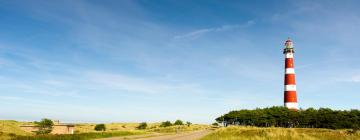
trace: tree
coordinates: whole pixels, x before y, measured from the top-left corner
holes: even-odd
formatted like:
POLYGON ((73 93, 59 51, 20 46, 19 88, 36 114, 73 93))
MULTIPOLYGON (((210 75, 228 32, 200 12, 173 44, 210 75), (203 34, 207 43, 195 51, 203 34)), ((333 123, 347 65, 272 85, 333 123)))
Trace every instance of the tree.
POLYGON ((183 122, 180 120, 176 120, 174 123, 174 125, 183 125, 183 122))
POLYGON ((46 134, 51 133, 53 126, 54 125, 52 120, 45 118, 43 119, 39 122, 35 122, 36 126, 39 128, 37 132, 36 130, 35 133, 39 135, 40 134, 46 134))
POLYGON ((141 122, 137 128, 138 129, 146 129, 147 127, 147 123, 146 122, 142 122, 142 124, 141 122))
POLYGON ((169 121, 164 121, 166 122, 162 122, 160 126, 161 127, 165 127, 172 126, 172 123, 169 121))
POLYGON ((94 128, 94 130, 99 131, 105 131, 106 129, 106 128, 105 124, 97 124, 94 128))
POLYGON ((187 121, 186 124, 188 127, 192 124, 191 122, 187 121))
POLYGON ((219 117, 215 119, 218 123, 222 123, 226 126, 231 125, 244 125, 248 126, 269 127, 273 126, 276 127, 283 127, 306 128, 319 128, 342 129, 352 129, 358 132, 358 128, 360 125, 360 111, 355 109, 349 111, 345 110, 334 110, 327 108, 322 108, 318 109, 310 108, 304 110, 302 109, 296 111, 294 110, 288 109, 285 107, 273 106, 275 107, 265 108, 261 109, 259 108, 252 110, 243 109, 241 110, 232 111, 219 117))
POLYGON ((219 126, 219 124, 215 122, 211 125, 215 126, 219 126))

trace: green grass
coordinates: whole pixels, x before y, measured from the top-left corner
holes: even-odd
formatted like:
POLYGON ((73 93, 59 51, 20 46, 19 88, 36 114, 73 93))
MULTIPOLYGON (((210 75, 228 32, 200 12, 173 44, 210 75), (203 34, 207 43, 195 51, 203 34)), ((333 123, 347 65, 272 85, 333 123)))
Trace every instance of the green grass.
POLYGON ((203 125, 193 124, 189 126, 185 125, 175 125, 167 127, 159 127, 159 126, 150 128, 145 131, 151 132, 164 133, 171 133, 182 132, 186 132, 200 130, 206 129, 211 127, 208 125, 203 125))
MULTIPOLYGON (((107 123, 109 124, 105 124, 106 127, 106 131, 110 131, 108 132, 115 131, 123 131, 136 130, 136 127, 139 126, 139 123, 107 123)), ((76 133, 80 133, 97 132, 94 129, 94 128, 96 124, 90 123, 80 123, 75 125, 75 129, 76 133)), ((153 127, 159 126, 161 124, 157 123, 148 123, 148 128, 153 127)))
POLYGON ((142 131, 116 131, 112 132, 100 132, 82 133, 70 135, 50 135, 52 134, 46 135, 42 135, 24 136, 16 136, 11 139, 14 140, 88 140, 98 138, 116 137, 119 136, 126 136, 133 135, 146 134, 146 132, 142 131))
POLYGON ((53 134, 45 135, 35 135, 35 134, 23 131, 19 126, 26 124, 34 124, 30 122, 20 122, 8 120, 0 120, 0 140, 8 140, 12 139, 17 140, 85 140, 97 138, 101 138, 121 136, 136 135, 142 134, 157 133, 171 133, 192 131, 205 129, 210 127, 207 125, 202 125, 194 124, 188 127, 187 125, 177 126, 164 127, 160 127, 160 123, 148 123, 147 129, 143 130, 135 130, 139 123, 112 123, 106 124, 106 131, 101 133, 95 131, 93 127, 97 124, 84 123, 75 125, 75 135, 51 135, 53 134))
POLYGON ((16 121, 10 120, 0 120, 0 138, 1 140, 5 140, 10 139, 10 137, 14 135, 18 135, 25 136, 31 135, 33 134, 23 131, 19 126, 19 125, 24 124, 30 124, 28 123, 21 123, 16 121))
MULTIPOLYGON (((144 131, 150 132, 165 133, 185 132, 190 131, 200 130, 205 129, 210 127, 209 125, 205 125, 193 124, 188 127, 187 125, 176 126, 164 127, 160 127, 160 123, 148 123, 148 126, 144 131)), ((110 124, 105 124, 107 132, 122 131, 136 130, 136 127, 139 126, 139 123, 108 123, 110 124)), ((94 129, 94 128, 96 124, 82 123, 84 124, 77 124, 75 127, 75 132, 78 133, 83 133, 96 132, 94 129)))
POLYGON ((347 131, 349 130, 334 130, 326 129, 304 128, 268 128, 246 127, 229 127, 225 128, 221 128, 210 134, 200 140, 359 140, 360 136, 359 132, 352 134, 347 131))

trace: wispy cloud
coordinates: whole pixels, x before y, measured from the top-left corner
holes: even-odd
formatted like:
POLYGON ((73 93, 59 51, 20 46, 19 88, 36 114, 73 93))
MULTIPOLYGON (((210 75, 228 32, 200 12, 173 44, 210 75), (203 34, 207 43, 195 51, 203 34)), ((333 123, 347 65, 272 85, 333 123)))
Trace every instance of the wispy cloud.
POLYGON ((356 74, 358 75, 354 75, 350 78, 351 79, 347 81, 351 82, 357 82, 355 83, 360 82, 360 74, 356 74))
POLYGON ((245 28, 250 26, 256 23, 252 20, 251 20, 244 24, 230 25, 224 25, 219 27, 209 28, 201 29, 193 31, 180 35, 175 36, 174 39, 195 39, 205 34, 206 34, 214 32, 219 32, 233 30, 241 28, 245 28))
POLYGON ((13 100, 11 101, 16 100, 20 100, 24 99, 16 96, 0 96, 0 100, 13 100))
POLYGON ((90 72, 86 74, 92 83, 93 82, 101 85, 102 86, 110 88, 117 90, 121 90, 133 92, 144 93, 167 93, 183 91, 194 93, 200 92, 202 91, 199 87, 199 86, 195 84, 177 83, 172 83, 168 81, 162 81, 158 79, 160 78, 151 78, 137 77, 120 74, 109 73, 101 72, 90 72))

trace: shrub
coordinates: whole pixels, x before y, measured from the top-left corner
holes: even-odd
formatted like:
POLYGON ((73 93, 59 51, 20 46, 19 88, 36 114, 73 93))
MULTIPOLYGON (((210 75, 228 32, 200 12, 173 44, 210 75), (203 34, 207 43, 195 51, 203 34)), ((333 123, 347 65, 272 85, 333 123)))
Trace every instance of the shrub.
POLYGON ((147 127, 147 123, 146 122, 142 122, 142 124, 141 122, 137 128, 138 129, 146 129, 147 127))
POLYGON ((169 121, 164 121, 166 122, 162 122, 160 126, 161 127, 165 127, 172 126, 172 123, 169 121))
POLYGON ((192 124, 191 122, 187 121, 186 123, 188 127, 192 124))
POLYGON ((219 126, 219 124, 215 122, 211 125, 215 126, 219 126))
POLYGON ((9 133, 8 135, 11 137, 15 137, 18 136, 14 133, 9 133))
POLYGON ((35 133, 39 135, 40 134, 47 134, 51 132, 52 130, 52 126, 54 125, 52 120, 45 118, 43 119, 39 122, 35 122, 35 123, 38 127, 39 128, 37 132, 36 130, 35 133))
POLYGON ((105 131, 106 129, 105 124, 97 124, 94 128, 94 130, 99 131, 105 131))
POLYGON ((183 122, 180 120, 176 120, 174 123, 174 125, 183 125, 183 122))

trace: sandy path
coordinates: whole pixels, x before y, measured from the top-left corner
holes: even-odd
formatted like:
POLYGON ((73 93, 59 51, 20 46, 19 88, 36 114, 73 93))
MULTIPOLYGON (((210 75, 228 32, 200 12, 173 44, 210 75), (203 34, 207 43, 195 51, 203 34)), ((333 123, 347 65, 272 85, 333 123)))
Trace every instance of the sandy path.
POLYGON ((212 132, 209 130, 201 130, 203 131, 199 131, 184 133, 169 135, 153 134, 139 135, 135 136, 119 137, 106 138, 102 139, 97 139, 100 140, 127 140, 131 139, 136 140, 197 140, 212 132))

